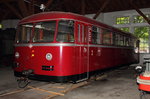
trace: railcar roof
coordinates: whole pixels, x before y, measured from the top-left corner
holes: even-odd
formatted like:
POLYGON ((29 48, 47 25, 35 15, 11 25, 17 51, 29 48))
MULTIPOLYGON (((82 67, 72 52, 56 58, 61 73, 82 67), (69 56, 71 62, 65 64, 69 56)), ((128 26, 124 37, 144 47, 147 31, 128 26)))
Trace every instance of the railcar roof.
POLYGON ((118 32, 122 32, 128 35, 132 35, 131 33, 125 32, 122 31, 118 29, 113 27, 97 21, 93 19, 88 18, 81 15, 68 12, 44 12, 36 14, 35 14, 27 17, 23 19, 18 23, 21 24, 30 23, 44 21, 56 19, 70 19, 82 21, 88 23, 99 26, 99 25, 104 28, 106 28, 110 30, 114 30, 118 32))

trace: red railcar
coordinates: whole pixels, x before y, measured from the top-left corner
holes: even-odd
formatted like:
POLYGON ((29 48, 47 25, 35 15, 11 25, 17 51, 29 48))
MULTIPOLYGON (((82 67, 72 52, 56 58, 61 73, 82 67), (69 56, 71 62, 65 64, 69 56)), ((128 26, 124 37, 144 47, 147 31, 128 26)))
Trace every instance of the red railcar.
POLYGON ((98 74, 103 70, 110 68, 114 68, 118 66, 127 65, 138 62, 138 58, 135 54, 135 50, 134 43, 136 39, 132 34, 124 32, 112 27, 96 21, 77 14, 60 12, 44 12, 42 13, 36 14, 28 17, 21 20, 18 26, 18 30, 16 38, 15 51, 15 63, 14 72, 15 76, 19 77, 23 76, 27 76, 32 79, 46 80, 50 81, 59 82, 76 81, 88 79, 92 75, 98 74))

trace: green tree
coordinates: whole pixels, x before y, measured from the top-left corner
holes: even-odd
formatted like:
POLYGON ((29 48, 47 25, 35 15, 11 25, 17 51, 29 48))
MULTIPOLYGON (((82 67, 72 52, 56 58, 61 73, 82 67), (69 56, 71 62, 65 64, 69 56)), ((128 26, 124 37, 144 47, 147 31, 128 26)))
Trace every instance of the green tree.
POLYGON ((149 30, 150 28, 146 26, 144 27, 135 27, 134 30, 134 35, 139 38, 142 38, 148 40, 149 36, 149 30))
POLYGON ((139 38, 140 42, 140 50, 139 48, 140 52, 141 53, 145 53, 149 52, 149 42, 148 44, 149 39, 149 35, 150 27, 145 27, 147 26, 143 27, 135 27, 134 30, 134 35, 139 38))

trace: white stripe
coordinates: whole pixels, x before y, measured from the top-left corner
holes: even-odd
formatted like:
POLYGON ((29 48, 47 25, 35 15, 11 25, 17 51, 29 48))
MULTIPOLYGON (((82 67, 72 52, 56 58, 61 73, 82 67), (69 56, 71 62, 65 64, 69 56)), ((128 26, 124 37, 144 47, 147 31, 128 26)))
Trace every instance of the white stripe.
POLYGON ((71 46, 69 47, 76 46, 80 46, 91 47, 95 47, 108 48, 117 48, 130 49, 134 49, 134 47, 128 46, 129 47, 119 46, 114 46, 100 45, 93 45, 91 44, 87 45, 81 44, 77 44, 63 43, 57 43, 45 44, 41 44, 38 43, 34 44, 15 44, 15 47, 21 47, 34 46, 71 46))

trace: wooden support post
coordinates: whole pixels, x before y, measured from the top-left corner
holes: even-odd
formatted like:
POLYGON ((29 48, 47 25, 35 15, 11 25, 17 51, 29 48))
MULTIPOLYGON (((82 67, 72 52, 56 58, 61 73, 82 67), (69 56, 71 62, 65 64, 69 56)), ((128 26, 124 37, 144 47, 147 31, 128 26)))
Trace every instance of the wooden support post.
POLYGON ((28 16, 29 14, 25 3, 24 0, 18 0, 18 4, 20 9, 23 16, 24 17, 28 16))
POLYGON ((99 10, 93 18, 94 19, 96 19, 104 9, 109 2, 111 0, 106 0, 100 8, 99 10))
POLYGON ((143 11, 140 11, 138 7, 134 4, 133 5, 133 0, 130 0, 130 3, 137 12, 147 21, 150 26, 150 19, 147 18, 142 12, 143 11))
POLYGON ((20 19, 22 19, 23 18, 19 12, 13 7, 8 3, 4 3, 16 16, 20 19))
POLYGON ((85 15, 85 0, 82 0, 81 7, 81 14, 84 15, 85 15))

